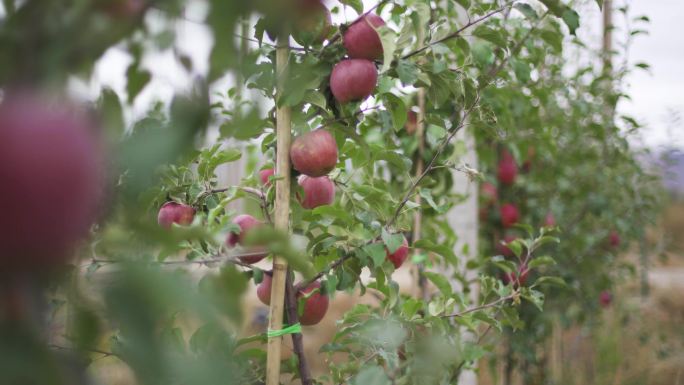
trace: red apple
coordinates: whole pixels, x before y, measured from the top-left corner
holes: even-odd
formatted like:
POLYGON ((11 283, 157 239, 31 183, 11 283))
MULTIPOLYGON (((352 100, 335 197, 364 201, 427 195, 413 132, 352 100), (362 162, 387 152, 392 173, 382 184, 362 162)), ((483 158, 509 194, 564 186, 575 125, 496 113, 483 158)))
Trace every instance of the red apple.
POLYGON ((386 25, 382 18, 374 14, 369 13, 356 21, 348 28, 343 37, 343 43, 347 51, 350 58, 368 59, 369 60, 382 59, 383 55, 383 49, 379 33, 374 29, 386 25))
POLYGON ((615 248, 619 247, 620 243, 621 243, 621 239, 617 231, 613 230, 612 230, 609 235, 609 242, 611 247, 615 248))
POLYGON ((483 201, 486 205, 490 205, 494 203, 498 200, 498 193, 497 188, 493 184, 488 182, 484 182, 481 186, 481 194, 483 201))
POLYGON ((548 212, 545 217, 544 222, 544 226, 548 227, 552 227, 556 225, 556 221, 554 216, 553 213, 549 212, 548 212))
POLYGON ((320 292, 321 284, 317 281, 311 284, 297 293, 297 300, 304 297, 316 289, 320 289, 305 300, 303 310, 299 315, 299 320, 302 325, 306 326, 318 324, 323 318, 327 312, 329 304, 328 296, 320 292))
POLYGON ((158 224, 165 228, 170 228, 174 223, 180 225, 187 225, 191 224, 194 218, 196 211, 193 207, 183 204, 175 202, 166 202, 160 207, 158 214, 158 224))
POLYGON ((332 71, 330 79, 330 88, 336 100, 341 104, 343 104, 354 101, 360 101, 364 100, 372 94, 375 89, 378 77, 378 73, 374 63, 365 59, 347 59, 336 64, 332 71))
POLYGON ((412 110, 408 110, 407 115, 407 120, 405 124, 405 128, 406 130, 409 135, 413 135, 417 129, 417 112, 416 112, 412 110))
POLYGON ((335 168, 338 160, 338 150, 336 142, 333 136, 327 131, 323 129, 318 129, 304 134, 296 138, 293 142, 290 149, 290 156, 293 168, 303 174, 313 177, 318 177, 326 175, 335 168))
POLYGON ((504 150, 501 155, 498 165, 497 173, 499 181, 503 184, 510 185, 514 183, 516 179, 518 171, 518 167, 515 160, 508 150, 504 150))
POLYGON ((519 238, 517 236, 510 234, 506 234, 501 242, 496 245, 496 249, 498 253, 506 257, 510 258, 515 256, 515 254, 507 245, 519 238))
POLYGON ((335 194, 335 184, 326 176, 314 178, 303 175, 301 175, 298 181, 304 192, 304 198, 298 197, 299 200, 303 208, 308 209, 312 209, 319 206, 332 204, 334 202, 335 194))
POLYGON ((257 287, 257 297, 262 303, 266 305, 270 305, 271 294, 272 282, 272 272, 263 272, 263 278, 261 282, 257 287))
POLYGON ((67 262, 79 241, 88 235, 91 226, 101 212, 105 189, 105 164, 103 155, 104 149, 93 120, 86 113, 60 101, 48 100, 28 92, 13 94, 5 89, 5 96, 0 106, 0 211, 0 242, 2 249, 0 253, 0 273, 16 271, 33 271, 53 268, 67 262))
POLYGON ((605 308, 609 307, 611 305, 613 297, 610 291, 606 290, 605 290, 600 293, 599 298, 599 302, 602 307, 605 308))
POLYGON ((525 265, 521 265, 517 271, 505 273, 502 277, 502 281, 506 284, 512 283, 516 287, 519 280, 520 286, 524 286, 527 280, 529 273, 529 268, 525 265))
MULTIPOLYGON (((243 214, 235 217, 232 222, 236 224, 240 227, 240 232, 236 233, 230 232, 226 239, 226 244, 231 247, 234 247, 239 244, 242 245, 247 235, 251 229, 263 226, 263 223, 252 216, 247 214, 243 214)), ((246 253, 251 255, 238 257, 243 262, 249 264, 253 264, 258 262, 265 258, 267 254, 263 247, 256 246, 254 247, 250 247, 246 249, 246 253)))
POLYGON ((508 203, 501 205, 500 210, 501 222, 504 227, 509 227, 513 225, 518 222, 519 218, 519 213, 517 208, 515 205, 508 203))
POLYGON ((386 258, 392 262, 396 269, 402 266, 402 265, 407 258, 409 253, 408 242, 404 237, 402 244, 398 249, 393 252, 395 253, 390 253, 389 249, 385 248, 386 252, 386 258))
POLYGON ((330 33, 332 21, 330 12, 320 0, 299 0, 298 8, 299 12, 294 22, 292 38, 300 44, 305 45, 323 42, 330 33))
POLYGON ((268 187, 271 185, 271 181, 268 179, 272 176, 275 175, 275 169, 271 168, 267 169, 264 169, 259 171, 259 177, 260 181, 263 186, 268 187))

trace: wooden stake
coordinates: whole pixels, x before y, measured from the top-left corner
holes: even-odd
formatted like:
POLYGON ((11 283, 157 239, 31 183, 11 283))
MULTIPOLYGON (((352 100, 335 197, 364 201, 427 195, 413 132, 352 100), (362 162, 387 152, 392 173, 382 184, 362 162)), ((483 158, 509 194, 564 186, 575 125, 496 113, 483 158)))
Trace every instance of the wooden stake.
POLYGON ((603 6, 603 43, 602 47, 603 61, 603 69, 605 73, 610 72, 612 65, 612 31, 613 27, 612 20, 612 0, 605 0, 603 6))
MULTIPOLYGON (((425 123, 425 89, 420 87, 417 91, 417 101, 419 110, 417 114, 416 131, 416 138, 418 141, 418 158, 416 166, 416 178, 418 178, 424 173, 424 163, 425 143, 424 139, 425 123)), ((419 241, 421 237, 422 227, 422 211, 421 206, 422 200, 420 194, 416 194, 415 201, 418 207, 414 215, 412 238, 412 243, 419 241)), ((424 263, 417 265, 416 274, 416 279, 419 298, 427 299, 426 284, 426 279, 423 273, 424 269, 424 263)), ((419 45, 424 44, 424 31, 419 29, 417 38, 419 45)), ((415 249, 414 254, 419 254, 421 250, 415 249)))
MULTIPOLYGON (((291 111, 288 106, 277 107, 276 116, 276 174, 281 178, 276 181, 275 212, 274 227, 287 232, 289 228, 290 194, 290 163, 289 152, 291 140, 291 111)), ((287 267, 287 261, 279 256, 274 256, 269 325, 269 330, 279 330, 283 328, 283 316, 287 267)), ((278 385, 280 381, 280 372, 282 336, 268 339, 266 377, 266 385, 278 385)), ((287 77, 289 34, 283 34, 278 40, 278 46, 276 54, 276 72, 278 81, 276 102, 282 91, 283 80, 287 77)))

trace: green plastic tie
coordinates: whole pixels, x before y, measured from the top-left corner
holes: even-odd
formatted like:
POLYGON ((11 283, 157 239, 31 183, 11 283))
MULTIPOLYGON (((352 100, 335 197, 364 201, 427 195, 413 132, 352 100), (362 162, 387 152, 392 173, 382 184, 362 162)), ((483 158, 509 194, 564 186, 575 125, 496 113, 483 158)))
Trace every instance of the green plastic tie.
POLYGON ((267 332, 267 337, 270 338, 279 337, 284 335, 291 334, 301 333, 302 330, 300 322, 289 326, 279 330, 270 330, 270 328, 267 332))

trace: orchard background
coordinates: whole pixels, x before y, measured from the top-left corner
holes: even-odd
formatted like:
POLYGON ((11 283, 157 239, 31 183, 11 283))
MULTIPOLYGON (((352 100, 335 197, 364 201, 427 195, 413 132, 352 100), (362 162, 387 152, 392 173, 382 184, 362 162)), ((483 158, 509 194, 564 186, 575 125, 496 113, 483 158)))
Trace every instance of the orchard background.
POLYGON ((655 255, 671 256, 658 264, 677 264, 678 198, 666 194, 651 153, 633 144, 643 127, 617 106, 630 95, 624 79, 649 64, 628 61, 628 47, 648 29, 649 18, 611 1, 320 0, 4 0, 0 31, 0 181, 0 243, 0 384, 476 384, 616 384, 673 383, 684 377, 684 340, 680 330, 682 300, 650 289, 649 274, 655 255), (192 77, 192 86, 164 101, 136 103, 155 79, 150 56, 192 77), (98 87, 98 65, 114 50, 126 52, 125 93, 98 87), (579 37, 581 6, 602 10, 605 19, 602 48, 598 53, 579 37), (189 42, 177 26, 180 21, 203 27, 208 38, 189 42), (210 43, 208 60, 200 62, 180 47, 210 43), (81 90, 96 88, 94 99, 81 90))

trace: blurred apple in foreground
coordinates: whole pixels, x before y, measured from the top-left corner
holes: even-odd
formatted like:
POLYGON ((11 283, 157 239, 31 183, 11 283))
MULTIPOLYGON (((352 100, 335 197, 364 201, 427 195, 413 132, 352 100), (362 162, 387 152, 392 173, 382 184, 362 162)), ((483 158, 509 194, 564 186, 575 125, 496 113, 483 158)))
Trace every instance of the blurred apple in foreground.
POLYGON ((0 273, 21 270, 42 270, 57 266, 69 260, 78 242, 88 235, 89 230, 102 208, 101 202, 104 195, 105 173, 103 150, 94 122, 83 112, 61 101, 56 103, 28 93, 12 94, 8 91, 0 107, 0 191, 0 242, 2 249, 0 256, 0 273))

